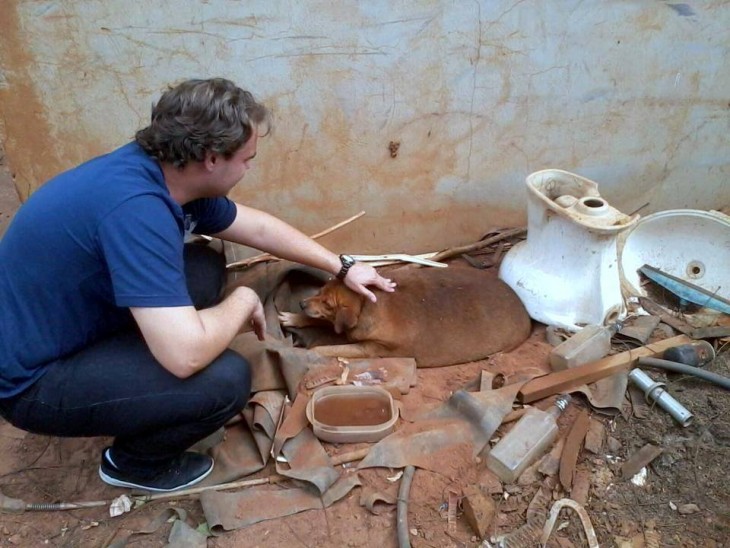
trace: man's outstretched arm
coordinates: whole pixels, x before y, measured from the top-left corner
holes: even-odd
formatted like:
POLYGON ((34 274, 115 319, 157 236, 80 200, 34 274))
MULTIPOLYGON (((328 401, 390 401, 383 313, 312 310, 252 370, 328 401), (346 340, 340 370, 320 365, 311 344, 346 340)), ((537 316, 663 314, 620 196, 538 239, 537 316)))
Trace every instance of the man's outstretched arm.
MULTIPOLYGON (((236 203, 237 215, 230 227, 214 236, 219 238, 259 249, 281 258, 320 269, 334 275, 338 273, 341 267, 339 256, 324 247, 308 236, 281 220, 265 212, 236 203)), ((350 288, 375 302, 376 297, 368 287, 374 287, 390 292, 394 290, 395 284, 390 280, 381 276, 372 266, 362 263, 357 263, 348 271, 345 282, 350 288)))

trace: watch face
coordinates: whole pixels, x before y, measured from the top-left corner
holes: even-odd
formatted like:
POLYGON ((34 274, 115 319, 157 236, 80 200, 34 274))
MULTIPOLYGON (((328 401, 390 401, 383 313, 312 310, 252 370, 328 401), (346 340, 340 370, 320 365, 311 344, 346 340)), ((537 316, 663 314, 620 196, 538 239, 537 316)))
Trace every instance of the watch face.
POLYGON ((355 262, 355 261, 351 256, 343 254, 344 255, 340 255, 340 257, 341 263, 345 266, 352 266, 355 262))

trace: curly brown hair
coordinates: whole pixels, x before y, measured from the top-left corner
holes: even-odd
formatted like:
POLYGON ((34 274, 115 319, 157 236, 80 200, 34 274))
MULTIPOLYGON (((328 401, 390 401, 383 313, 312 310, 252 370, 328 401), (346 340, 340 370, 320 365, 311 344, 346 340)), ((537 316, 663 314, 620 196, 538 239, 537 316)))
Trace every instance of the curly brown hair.
POLYGON ((135 136, 136 142, 149 154, 162 162, 168 162, 179 168, 183 168, 191 161, 203 161, 207 152, 219 154, 228 159, 249 140, 255 129, 265 126, 262 136, 269 132, 272 124, 270 111, 262 104, 257 102, 251 93, 236 86, 232 81, 222 78, 192 79, 170 87, 153 106, 150 125, 138 131, 135 136))

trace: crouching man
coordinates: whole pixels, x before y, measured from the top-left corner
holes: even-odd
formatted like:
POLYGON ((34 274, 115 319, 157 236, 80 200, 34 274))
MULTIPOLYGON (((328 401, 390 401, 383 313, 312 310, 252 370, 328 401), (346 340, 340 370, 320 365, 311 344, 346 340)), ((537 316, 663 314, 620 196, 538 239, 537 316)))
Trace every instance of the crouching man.
POLYGON ((244 176, 256 155, 258 139, 270 130, 270 112, 250 94, 226 79, 189 80, 167 90, 153 108, 150 125, 137 133, 134 141, 57 176, 37 190, 18 211, 0 243, 0 414, 18 428, 41 434, 60 436, 114 436, 113 444, 102 452, 99 474, 110 485, 166 492, 192 485, 210 473, 214 461, 207 455, 186 451, 191 445, 215 431, 243 408, 249 396, 252 372, 245 358, 226 348, 237 334, 250 328, 263 340, 266 326, 261 302, 251 288, 239 287, 220 301, 225 266, 215 253, 184 245, 186 232, 203 233, 252 247, 338 275, 353 289, 374 300, 368 285, 392 292, 394 285, 369 266, 331 252, 297 230, 267 213, 231 201, 225 196, 244 176))

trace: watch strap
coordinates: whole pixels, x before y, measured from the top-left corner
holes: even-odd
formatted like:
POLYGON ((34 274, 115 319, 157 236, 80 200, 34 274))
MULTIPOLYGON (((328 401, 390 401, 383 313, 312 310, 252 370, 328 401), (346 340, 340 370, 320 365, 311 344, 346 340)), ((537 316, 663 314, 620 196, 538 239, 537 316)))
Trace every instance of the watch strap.
POLYGON ((336 275, 336 279, 344 280, 350 268, 354 265, 356 261, 351 257, 347 255, 339 255, 339 257, 342 267, 336 275))

